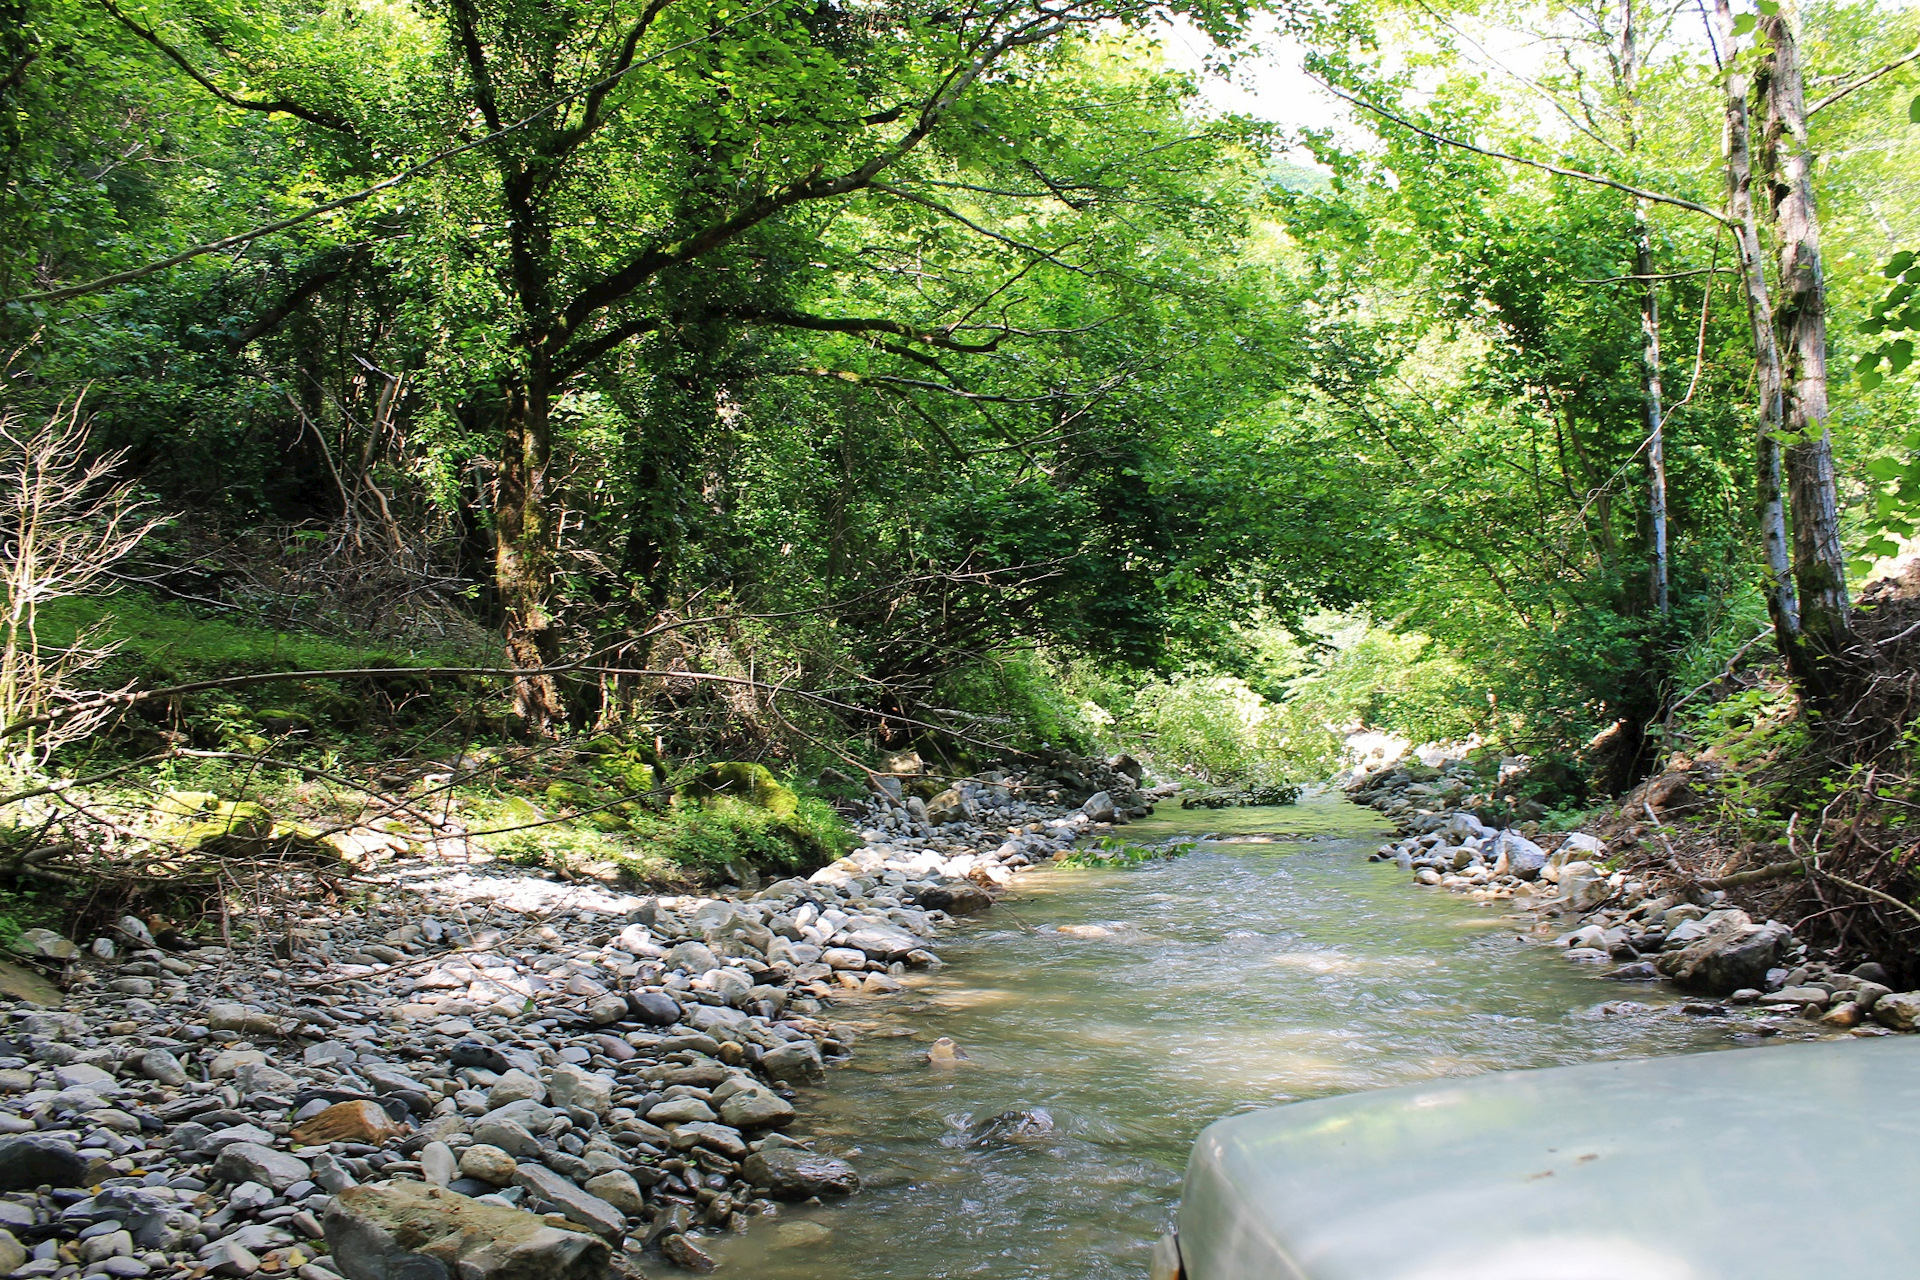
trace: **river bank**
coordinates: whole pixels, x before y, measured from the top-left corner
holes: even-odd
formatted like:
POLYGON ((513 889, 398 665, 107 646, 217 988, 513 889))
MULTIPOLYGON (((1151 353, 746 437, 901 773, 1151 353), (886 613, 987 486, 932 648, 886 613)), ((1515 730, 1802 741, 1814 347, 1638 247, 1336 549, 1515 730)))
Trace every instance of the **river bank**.
MULTIPOLYGON (((1805 943, 1779 920, 1756 920, 1729 901, 1726 891, 1639 878, 1623 868, 1606 840, 1584 832, 1524 835, 1517 830, 1495 830, 1470 812, 1448 806, 1485 785, 1469 765, 1457 762, 1437 771, 1389 767, 1358 778, 1347 789, 1355 799, 1390 817, 1401 837, 1369 855, 1412 874, 1414 885, 1451 891, 1488 904, 1497 902, 1530 919, 1529 933, 1563 948, 1566 959, 1630 987, 1658 985, 1725 1003, 1704 1008, 1741 1010, 1758 1034, 1884 1035, 1920 1031, 1920 992, 1896 992, 1887 985, 1887 969, 1871 960, 1843 966, 1812 958, 1805 943)), ((1651 791, 1632 798, 1657 832, 1661 797, 1651 791)))
POLYGON ((837 1001, 887 998, 941 964, 936 947, 955 918, 987 910, 1016 869, 1045 861, 1116 818, 1115 801, 1144 815, 1128 777, 1099 763, 1060 758, 1029 779, 989 773, 922 801, 881 777, 865 813, 862 848, 812 875, 731 897, 636 896, 591 883, 557 883, 502 862, 395 857, 360 878, 375 890, 356 903, 275 902, 235 947, 164 948, 131 916, 85 949, 41 929, 16 945, 64 974, 65 992, 24 984, 0 1049, 0 1274, 46 1279, 298 1275, 304 1280, 388 1280, 417 1266, 471 1280, 577 1280, 658 1257, 696 1272, 713 1269, 710 1242, 794 1203, 848 1195, 861 1179, 837 1145, 783 1133, 814 1101, 828 1065, 848 1058, 855 1033, 835 1020, 837 1001), (1105 787, 1076 806, 1075 784, 1105 787))

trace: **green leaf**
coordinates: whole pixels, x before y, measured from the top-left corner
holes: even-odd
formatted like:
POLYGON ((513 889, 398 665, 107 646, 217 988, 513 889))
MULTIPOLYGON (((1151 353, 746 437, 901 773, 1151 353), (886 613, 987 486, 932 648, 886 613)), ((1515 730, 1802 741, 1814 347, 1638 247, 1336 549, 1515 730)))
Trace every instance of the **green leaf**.
POLYGON ((1889 376, 1897 375, 1903 371, 1911 364, 1914 353, 1914 345, 1912 340, 1903 338, 1890 343, 1886 349, 1889 376))
POLYGON ((1908 114, 1910 123, 1920 123, 1920 95, 1917 95, 1910 101, 1908 114))
MULTIPOLYGON (((1753 31, 1756 25, 1756 15, 1743 13, 1735 16, 1733 23, 1733 31, 1736 36, 1745 35, 1753 31)), ((1915 100, 1920 103, 1920 98, 1915 100)))
POLYGON ((1869 461, 1865 468, 1868 474, 1878 481, 1889 482, 1899 479, 1905 470, 1904 463, 1899 459, 1888 457, 1879 457, 1869 461))
POLYGON ((1756 0, 1755 7, 1761 13, 1769 17, 1777 15, 1781 9, 1778 0, 1756 0))
POLYGON ((1883 332, 1887 326, 1885 320, 1880 318, 1874 318, 1862 322, 1858 327, 1858 332, 1871 335, 1883 332))
POLYGON ((1862 372, 1858 377, 1858 382, 1861 390, 1866 391, 1874 390, 1884 382, 1884 376, 1876 371, 1862 372))
POLYGON ((1915 263, 1915 255, 1914 251, 1904 250, 1894 254, 1888 261, 1883 270, 1883 275, 1890 279, 1898 277, 1915 263))

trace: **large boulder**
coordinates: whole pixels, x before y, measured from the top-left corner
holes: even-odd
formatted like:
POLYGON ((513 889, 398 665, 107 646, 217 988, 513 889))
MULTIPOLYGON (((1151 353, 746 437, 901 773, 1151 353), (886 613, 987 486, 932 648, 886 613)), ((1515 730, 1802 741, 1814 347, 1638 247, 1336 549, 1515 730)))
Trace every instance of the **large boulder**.
POLYGON ((1110 793, 1103 790, 1096 793, 1087 799, 1081 807, 1082 812, 1092 821, 1098 823, 1112 823, 1117 816, 1115 804, 1110 793))
POLYGON ((78 959, 81 953, 77 945, 53 931, 43 928, 32 928, 19 933, 8 945, 17 953, 39 960, 64 962, 78 959))
POLYGON ((650 1026, 667 1026, 679 1021, 682 1014, 681 1005, 665 992, 631 992, 626 997, 629 1011, 635 1020, 650 1026))
POLYGON ((785 1124, 795 1118, 796 1110, 790 1102, 752 1079, 737 1076, 713 1090, 712 1101, 719 1109, 719 1118, 728 1126, 741 1130, 769 1128, 785 1124))
POLYGON ((721 960, 705 943, 693 941, 679 943, 667 953, 665 962, 668 967, 681 969, 696 977, 721 967, 721 960))
POLYGON ((577 1186, 570 1180, 539 1164, 527 1163, 519 1166, 514 1178, 514 1184, 525 1189, 535 1202, 548 1206, 568 1219, 603 1236, 618 1238, 625 1230, 625 1215, 611 1204, 577 1186))
POLYGON ((333 1104, 294 1128, 290 1136, 298 1143, 317 1146, 338 1142, 357 1142, 378 1146, 406 1131, 407 1125, 395 1121, 387 1111, 372 1099, 355 1099, 333 1104))
POLYGON ((1744 988, 1764 989, 1767 971, 1775 966, 1792 941, 1788 927, 1775 921, 1755 925, 1742 910, 1716 911, 1700 922, 1704 933, 1679 949, 1665 953, 1655 961, 1656 970, 1682 988, 1707 994, 1725 995, 1744 988))
POLYGON ((756 1187, 765 1187, 776 1200, 802 1200, 815 1196, 838 1196, 852 1194, 860 1185, 856 1171, 843 1161, 797 1148, 773 1147, 754 1153, 741 1165, 741 1176, 756 1187))
POLYGON ((1500 833, 1495 846, 1495 869, 1497 873, 1508 874, 1530 881, 1538 878, 1548 859, 1546 851, 1536 844, 1515 832, 1507 831, 1500 833))
POLYGON ((771 1079, 795 1083, 812 1083, 820 1081, 824 1075, 824 1064, 818 1048, 810 1041, 797 1041, 788 1043, 765 1053, 760 1062, 761 1071, 771 1079))
POLYGON ((974 805, 958 788, 948 788, 935 795, 926 802, 927 821, 933 825, 970 821, 977 814, 974 805))
POLYGON ((552 1102, 561 1107, 578 1107, 603 1117, 611 1106, 615 1083, 613 1079, 571 1064, 563 1063, 552 1070, 548 1083, 552 1102))
POLYGON ((606 1243, 592 1234, 558 1226, 525 1211, 481 1203, 440 1187, 409 1180, 350 1187, 333 1197, 323 1221, 331 1261, 350 1280, 536 1280, 601 1280, 608 1275, 612 1253, 606 1243))
POLYGON ((1566 863, 1559 881, 1560 895, 1567 909, 1578 915, 1595 909, 1607 900, 1613 892, 1607 872, 1586 862, 1566 863))
POLYGON ((921 946, 920 939, 901 930, 880 926, 866 926, 846 934, 842 941, 846 947, 858 950, 871 959, 884 960, 898 959, 921 946))
POLYGON ((1874 1002, 1871 1009, 1873 1018, 1882 1025, 1896 1031, 1909 1033, 1920 1029, 1920 992, 1885 994, 1874 1002))

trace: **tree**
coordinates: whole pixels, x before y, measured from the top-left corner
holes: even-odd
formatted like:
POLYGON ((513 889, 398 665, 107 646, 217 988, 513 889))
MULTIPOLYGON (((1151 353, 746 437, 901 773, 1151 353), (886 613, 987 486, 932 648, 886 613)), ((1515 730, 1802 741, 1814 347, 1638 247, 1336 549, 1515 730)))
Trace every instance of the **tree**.
MULTIPOLYGON (((1775 4, 1758 25, 1769 46, 1756 75, 1766 105, 1765 148, 1769 200, 1778 239, 1780 303, 1775 314, 1780 336, 1786 479, 1793 518, 1794 575, 1798 589, 1799 637, 1815 647, 1815 660, 1834 658, 1844 649, 1850 634, 1850 611, 1829 420, 1826 297, 1805 98, 1797 36, 1790 11, 1775 4)), ((1802 673, 1813 675, 1816 663, 1801 661, 1802 673)))

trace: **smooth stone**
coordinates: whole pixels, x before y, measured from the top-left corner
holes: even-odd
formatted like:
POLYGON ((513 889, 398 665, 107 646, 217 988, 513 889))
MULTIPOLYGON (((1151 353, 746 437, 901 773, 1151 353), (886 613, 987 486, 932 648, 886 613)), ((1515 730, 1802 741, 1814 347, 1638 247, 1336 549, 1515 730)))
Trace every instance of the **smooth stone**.
POLYGON ((816 1196, 839 1196, 851 1194, 859 1188, 859 1178, 854 1169, 843 1161, 799 1149, 782 1147, 762 1150, 748 1157, 742 1164, 741 1176, 754 1186, 767 1188, 774 1198, 782 1200, 801 1200, 816 1196))
POLYGON ((69 1187, 86 1185, 91 1163, 68 1143, 36 1136, 22 1136, 0 1140, 0 1190, 9 1191, 29 1189, 43 1185, 69 1187))
POLYGON ((604 1115, 611 1106, 616 1084, 613 1079, 571 1064, 562 1064, 550 1073, 548 1084, 550 1099, 558 1107, 579 1107, 597 1116, 604 1115))
POLYGON ((624 1170, 612 1170, 590 1178, 584 1185, 584 1190, 606 1202, 630 1217, 642 1216, 647 1210, 641 1189, 632 1175, 624 1170))
POLYGON ((458 1175, 458 1165, 454 1152, 446 1143, 439 1141, 426 1143, 419 1153, 419 1159, 425 1181, 444 1187, 451 1183, 458 1175))
POLYGON ((497 1186, 511 1185, 518 1163, 507 1149, 484 1142, 475 1142, 460 1153, 458 1163, 459 1173, 464 1177, 497 1186))
POLYGON ((581 1189, 569 1180, 540 1165, 528 1163, 518 1167, 513 1184, 526 1189, 535 1200, 550 1205, 568 1219, 604 1236, 617 1237, 625 1232, 625 1215, 606 1201, 581 1189))
POLYGON ((288 1153, 277 1151, 254 1142, 235 1142, 224 1147, 212 1165, 215 1176, 234 1183, 255 1180, 280 1192, 297 1182, 309 1179, 312 1171, 305 1161, 288 1153))

